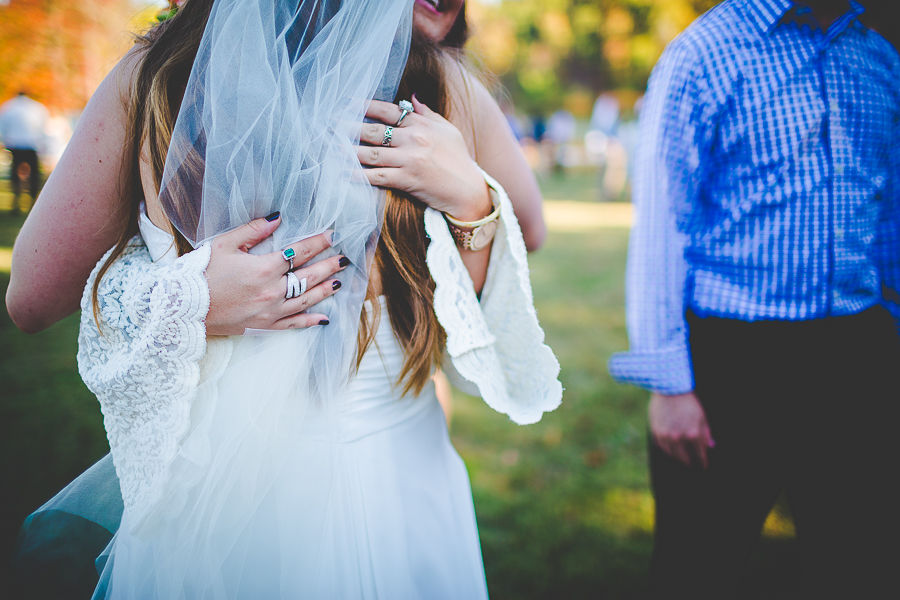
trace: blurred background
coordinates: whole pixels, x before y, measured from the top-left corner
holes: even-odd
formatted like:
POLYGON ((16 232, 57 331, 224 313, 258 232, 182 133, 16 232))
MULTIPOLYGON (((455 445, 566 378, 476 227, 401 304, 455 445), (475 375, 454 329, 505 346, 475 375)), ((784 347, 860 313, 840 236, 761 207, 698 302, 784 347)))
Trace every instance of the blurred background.
MULTIPOLYGON (((468 0, 468 12, 474 35, 469 48, 474 64, 488 78, 542 186, 550 234, 544 248, 530 257, 537 310, 550 344, 561 360, 564 404, 536 425, 519 428, 478 400, 453 392, 451 434, 471 477, 489 587, 494 600, 554 598, 641 598, 652 546, 653 506, 646 466, 646 392, 613 384, 604 367, 611 352, 627 348, 623 300, 624 265, 632 213, 628 190, 642 94, 652 68, 667 43, 716 1, 706 0, 468 0)), ((7 564, 21 520, 108 451, 98 404, 79 379, 75 363, 78 316, 72 316, 41 334, 27 336, 16 329, 3 309, 0 320, 0 563, 7 564)), ((40 155, 43 178, 53 169, 92 91, 131 44, 132 33, 150 26, 166 3, 137 0, 0 0, 0 104, 24 91, 50 111, 40 155)), ((797 565, 791 519, 782 500, 769 518, 746 585, 747 598, 790 597, 797 565)), ((0 288, 8 285, 12 244, 33 200, 26 189, 14 206, 9 177, 10 153, 0 149, 0 288)))

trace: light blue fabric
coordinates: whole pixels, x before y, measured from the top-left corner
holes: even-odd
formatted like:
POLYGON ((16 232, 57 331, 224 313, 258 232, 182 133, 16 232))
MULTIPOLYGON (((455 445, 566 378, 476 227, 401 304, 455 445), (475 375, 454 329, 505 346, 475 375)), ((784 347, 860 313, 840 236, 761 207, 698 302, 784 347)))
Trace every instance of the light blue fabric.
POLYGON ((636 218, 630 244, 627 280, 627 317, 631 350, 612 357, 609 371, 618 380, 670 395, 694 389, 684 311, 749 321, 764 319, 804 320, 857 313, 882 301, 897 317, 900 282, 900 180, 900 60, 894 47, 856 20, 864 9, 857 3, 825 32, 815 27, 808 10, 785 0, 727 0, 696 21, 667 48, 651 77, 642 117, 634 191, 636 218))

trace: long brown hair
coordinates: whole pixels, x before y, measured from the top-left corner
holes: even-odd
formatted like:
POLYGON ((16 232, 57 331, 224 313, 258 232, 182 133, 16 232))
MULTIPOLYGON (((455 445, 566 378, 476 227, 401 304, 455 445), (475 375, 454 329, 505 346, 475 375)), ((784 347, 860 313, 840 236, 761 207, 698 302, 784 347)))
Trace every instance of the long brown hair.
MULTIPOLYGON (((128 141, 129 147, 123 166, 123 198, 130 207, 114 251, 101 268, 93 287, 95 319, 98 312, 99 283, 104 274, 137 234, 140 203, 143 199, 140 170, 141 150, 146 146, 154 185, 159 190, 169 143, 186 85, 212 5, 213 0, 188 0, 174 17, 157 26, 138 40, 143 47, 139 56, 140 64, 132 84, 129 105, 128 141)), ((434 283, 425 260, 428 241, 424 228, 425 205, 409 195, 388 190, 383 226, 373 265, 378 269, 393 331, 404 350, 404 360, 399 379, 403 392, 420 393, 431 376, 432 369, 440 364, 446 336, 433 311, 434 283)), ((439 45, 414 30, 408 60, 396 99, 408 99, 413 95, 436 112, 447 117, 450 110, 445 64, 458 58, 468 34, 463 7, 446 41, 439 45)), ((373 340, 380 315, 378 302, 372 302, 373 312, 361 316, 357 347, 357 364, 373 340)), ((192 249, 188 241, 174 228, 170 228, 175 237, 179 257, 192 249)), ((371 284, 366 297, 376 300, 371 284)))
MULTIPOLYGON (((176 16, 161 23, 136 40, 139 49, 133 57, 140 63, 131 82, 127 113, 129 117, 126 127, 126 149, 122 166, 122 197, 127 206, 127 216, 120 226, 120 234, 114 249, 99 271, 92 288, 94 320, 99 324, 99 288, 102 277, 128 246, 131 239, 139 233, 140 204, 144 199, 140 169, 142 149, 146 146, 155 188, 159 190, 169 143, 185 89, 214 0, 189 0, 178 12, 176 16)), ((175 228, 171 227, 179 256, 193 250, 190 244, 175 228)))
MULTIPOLYGON (((399 377, 403 392, 420 393, 430 377, 432 368, 440 365, 446 336, 433 310, 435 284, 426 263, 428 240, 424 228, 425 205, 408 194, 387 190, 384 223, 375 256, 392 328, 404 351, 404 360, 399 377)), ((437 44, 414 30, 407 64, 395 100, 411 98, 414 93, 417 99, 442 116, 449 116, 449 98, 444 67, 447 56, 437 44)), ((358 341, 358 362, 372 341, 377 328, 379 305, 373 301, 373 314, 361 319, 358 341)), ((374 301, 374 293, 370 284, 368 298, 374 301)))

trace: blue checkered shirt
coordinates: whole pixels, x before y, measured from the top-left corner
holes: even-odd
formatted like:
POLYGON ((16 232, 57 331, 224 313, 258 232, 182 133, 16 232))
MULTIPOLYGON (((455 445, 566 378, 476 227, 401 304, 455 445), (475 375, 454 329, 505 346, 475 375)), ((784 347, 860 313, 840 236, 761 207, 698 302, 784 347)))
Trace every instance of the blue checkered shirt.
POLYGON ((857 3, 825 33, 817 27, 809 12, 787 0, 727 0, 696 21, 668 46, 651 76, 641 120, 634 189, 636 217, 630 243, 626 289, 630 351, 613 356, 609 371, 618 380, 664 394, 686 393, 694 389, 685 312, 743 320, 804 320, 852 314, 881 303, 900 318, 900 108, 900 59, 891 44, 856 20, 864 9, 857 3))

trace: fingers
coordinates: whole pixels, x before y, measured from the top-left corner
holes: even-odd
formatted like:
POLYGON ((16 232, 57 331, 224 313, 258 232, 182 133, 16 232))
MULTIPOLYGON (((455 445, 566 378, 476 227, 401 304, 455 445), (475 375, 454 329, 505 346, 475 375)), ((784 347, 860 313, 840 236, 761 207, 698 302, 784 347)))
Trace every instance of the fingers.
POLYGON ((284 302, 282 313, 287 318, 302 312, 319 303, 325 299, 335 294, 341 288, 341 282, 333 279, 329 279, 307 290, 307 292, 296 298, 290 299, 284 302))
MULTIPOLYGON (((384 134, 387 126, 380 123, 364 123, 360 131, 360 141, 373 146, 383 147, 381 145, 384 138, 384 134)), ((396 139, 399 132, 395 127, 391 141, 392 145, 396 143, 396 139)))
POLYGON ((675 458, 684 464, 689 467, 693 465, 693 461, 687 446, 681 443, 670 444, 670 454, 675 458))
POLYGON ((708 441, 703 435, 691 441, 690 448, 692 457, 694 464, 699 464, 704 469, 708 469, 708 459, 707 452, 709 448, 708 445, 708 441))
POLYGON ((415 109, 415 113, 424 117, 429 117, 439 116, 426 105, 420 102, 415 94, 413 94, 412 99, 412 103, 415 109))
POLYGON ((246 252, 253 247, 271 235, 277 229, 281 222, 280 213, 276 212, 263 218, 256 219, 240 227, 219 236, 216 241, 216 246, 225 248, 229 248, 239 250, 246 252))
MULTIPOLYGON (((304 264, 325 250, 331 247, 331 243, 333 234, 333 230, 329 230, 323 233, 295 243, 287 247, 294 250, 295 254, 293 262, 295 269, 304 264)), ((282 251, 269 253, 268 260, 274 272, 286 273, 288 269, 288 263, 284 259, 282 251)))
MULTIPOLYGON (((315 263, 304 269, 295 269, 294 273, 299 280, 307 279, 306 288, 310 289, 318 285, 335 274, 345 269, 350 263, 349 259, 343 256, 335 256, 315 263)), ((285 306, 281 316, 286 316, 298 311, 291 311, 285 306)), ((284 285, 286 290, 286 276, 280 279, 280 285, 284 285)))
POLYGON ((667 454, 689 467, 700 466, 704 469, 708 468, 709 464, 708 456, 709 446, 708 440, 700 436, 694 436, 687 435, 683 436, 654 436, 655 443, 667 454))
POLYGON ((654 443, 666 454, 690 468, 695 463, 692 459, 692 452, 688 449, 689 445, 680 440, 664 435, 654 436, 654 443))
POLYGON ((387 147, 383 147, 379 145, 365 146, 356 146, 358 158, 361 164, 369 166, 384 167, 396 167, 403 166, 402 155, 396 148, 387 147))
MULTIPOLYGON (((397 104, 374 100, 370 104, 366 114, 368 118, 377 120, 390 125, 394 125, 400 118, 401 114, 401 110, 397 104)), ((444 119, 439 114, 434 112, 426 105, 419 101, 414 93, 411 100, 414 108, 414 112, 407 115, 402 122, 400 126, 402 128, 414 124, 419 118, 436 119, 444 119)))
MULTIPOLYGON (((368 118, 377 120, 383 123, 393 125, 398 121, 401 115, 401 111, 398 105, 392 103, 374 100, 370 104, 366 114, 368 118)), ((414 115, 410 114, 405 117, 401 127, 408 125, 410 120, 414 115)))
POLYGON ((290 316, 277 321, 274 326, 274 330, 301 329, 316 326, 323 326, 329 324, 329 320, 327 316, 323 314, 313 314, 303 313, 290 316))
POLYGON ((363 174, 371 185, 379 187, 388 188, 403 191, 408 191, 408 175, 403 169, 395 168, 374 168, 364 170, 363 174))
POLYGON ((667 454, 687 466, 700 466, 705 469, 709 466, 709 451, 712 446, 710 430, 702 404, 693 391, 685 394, 671 395, 652 394, 648 412, 651 433, 657 446, 667 454))

